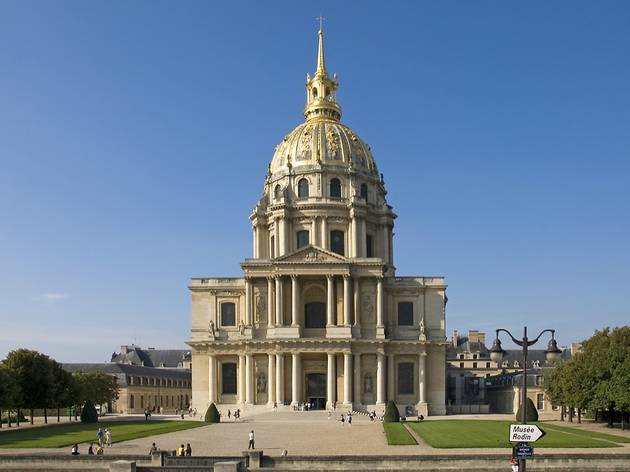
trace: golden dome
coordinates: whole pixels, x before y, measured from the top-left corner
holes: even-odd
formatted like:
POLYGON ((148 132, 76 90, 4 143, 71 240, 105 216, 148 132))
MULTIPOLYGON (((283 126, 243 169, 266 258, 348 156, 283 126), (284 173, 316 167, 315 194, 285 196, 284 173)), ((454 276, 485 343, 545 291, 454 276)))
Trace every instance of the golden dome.
POLYGON ((338 122, 330 120, 317 119, 308 121, 298 126, 291 132, 277 146, 271 164, 270 171, 274 173, 291 168, 298 171, 301 166, 323 165, 330 166, 342 166, 355 171, 367 173, 378 177, 378 171, 369 146, 364 142, 348 127, 338 122))

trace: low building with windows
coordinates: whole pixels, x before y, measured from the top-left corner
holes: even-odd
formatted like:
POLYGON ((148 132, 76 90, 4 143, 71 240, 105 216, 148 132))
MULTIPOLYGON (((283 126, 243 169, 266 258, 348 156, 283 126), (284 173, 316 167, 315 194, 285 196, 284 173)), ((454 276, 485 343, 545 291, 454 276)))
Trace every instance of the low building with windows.
POLYGON ((252 213, 253 256, 242 261, 243 278, 201 277, 191 280, 192 316, 191 340, 193 371, 193 405, 202 412, 212 402, 221 405, 237 405, 249 411, 309 403, 318 409, 336 405, 357 410, 382 410, 387 399, 394 399, 404 414, 445 414, 445 327, 446 285, 443 276, 396 276, 394 263, 393 228, 396 216, 386 199, 385 184, 368 146, 354 131, 340 122, 341 108, 336 98, 338 83, 335 76, 329 77, 324 61, 323 33, 320 29, 316 73, 306 81, 307 102, 304 111, 305 122, 283 137, 277 146, 264 180, 263 194, 252 213))
POLYGON ((192 369, 191 360, 192 358, 190 349, 156 349, 152 347, 145 349, 133 344, 131 345, 122 345, 118 353, 114 352, 111 357, 110 363, 126 364, 149 367, 173 369, 192 369))
MULTIPOLYGON (((521 403, 523 375, 522 371, 517 373, 513 372, 505 373, 488 377, 484 380, 486 392, 491 413, 516 414, 521 403)), ((527 372, 527 397, 532 400, 537 409, 541 419, 559 418, 560 414, 559 408, 552 404, 546 397, 544 382, 544 369, 540 368, 535 368, 527 372)))

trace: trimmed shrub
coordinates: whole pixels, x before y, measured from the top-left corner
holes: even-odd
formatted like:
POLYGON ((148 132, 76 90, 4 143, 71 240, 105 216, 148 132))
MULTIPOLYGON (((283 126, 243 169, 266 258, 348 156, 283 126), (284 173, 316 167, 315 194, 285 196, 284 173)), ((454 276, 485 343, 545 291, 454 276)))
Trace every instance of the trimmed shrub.
POLYGON ((89 399, 84 405, 81 411, 80 419, 82 423, 94 423, 98 422, 98 414, 94 405, 89 399))
MULTIPOLYGON (((527 398, 526 403, 526 422, 533 422, 538 421, 538 412, 533 402, 530 398, 527 398)), ((520 405, 516 414, 516 419, 517 423, 522 421, 522 405, 520 405)))
POLYGON ((394 401, 390 399, 387 403, 384 415, 384 422, 388 423, 393 422, 400 422, 400 417, 398 409, 394 401))
POLYGON ((220 416, 215 404, 213 402, 208 408, 205 414, 204 421, 208 423, 220 423, 220 416))

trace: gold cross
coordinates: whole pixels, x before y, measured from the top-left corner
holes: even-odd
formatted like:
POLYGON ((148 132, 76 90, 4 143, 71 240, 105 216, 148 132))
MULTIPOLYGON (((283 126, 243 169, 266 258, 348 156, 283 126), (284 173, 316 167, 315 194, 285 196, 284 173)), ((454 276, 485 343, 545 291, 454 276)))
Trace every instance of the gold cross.
POLYGON ((324 17, 320 15, 320 16, 315 19, 318 20, 319 20, 320 26, 320 31, 323 31, 323 23, 324 17))

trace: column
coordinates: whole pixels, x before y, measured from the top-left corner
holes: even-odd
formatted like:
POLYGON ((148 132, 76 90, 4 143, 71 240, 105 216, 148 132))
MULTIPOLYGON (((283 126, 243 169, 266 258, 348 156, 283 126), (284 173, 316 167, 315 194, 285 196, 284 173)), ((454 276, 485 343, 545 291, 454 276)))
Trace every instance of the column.
POLYGON ((246 393, 245 395, 246 385, 246 363, 244 355, 239 355, 238 374, 238 387, 237 385, 238 401, 240 403, 245 403, 246 393))
POLYGON ((317 232, 317 218, 318 217, 314 216, 311 222, 311 229, 309 241, 311 245, 316 246, 320 245, 319 244, 319 238, 317 232))
POLYGON ((387 366, 387 400, 395 400, 395 355, 391 354, 387 356, 388 365, 387 366))
POLYGON ((381 257, 385 263, 388 263, 389 253, 388 230, 388 226, 383 224, 382 229, 382 253, 381 257))
POLYGON ((354 367, 353 371, 354 377, 353 384, 354 390, 354 394, 353 398, 355 403, 360 404, 362 403, 361 388, 362 384, 361 379, 361 354, 355 352, 354 357, 354 367))
POLYGON ((275 218, 274 233, 275 233, 274 244, 274 254, 275 258, 277 258, 281 255, 280 252, 280 237, 281 239, 280 233, 281 235, 280 226, 280 220, 279 218, 275 218))
POLYGON ((254 368, 253 363, 253 354, 245 354, 245 368, 246 372, 245 379, 245 392, 246 394, 245 399, 245 403, 249 404, 253 404, 254 390, 254 385, 253 372, 254 368))
POLYGON ((377 280, 377 299, 376 304, 377 318, 376 323, 377 327, 384 327, 383 320, 383 302, 384 298, 383 291, 383 278, 379 277, 377 280))
POLYGON ((279 247, 280 253, 277 255, 281 256, 287 253, 288 251, 286 237, 286 219, 282 216, 279 220, 279 247))
POLYGON ((359 240, 357 218, 353 211, 352 213, 351 220, 351 240, 349 246, 349 252, 350 257, 358 257, 358 248, 359 240))
POLYGON ((344 401, 343 403, 347 405, 352 404, 352 353, 344 353, 344 401))
POLYGON ((351 302, 352 300, 351 285, 351 281, 350 276, 344 275, 344 325, 347 326, 351 326, 351 310, 352 306, 351 302))
POLYGON ((258 227, 255 225, 253 225, 252 232, 253 244, 253 248, 252 252, 253 258, 258 258, 258 227))
POLYGON ((328 243, 328 236, 327 219, 324 215, 321 218, 321 244, 320 244, 322 248, 327 249, 329 248, 328 243))
POLYGON ((210 354, 209 357, 209 402, 213 403, 217 403, 217 382, 216 361, 216 357, 214 354, 210 354))
POLYGON ((376 403, 381 404, 385 403, 384 395, 385 391, 384 385, 385 375, 385 357, 383 353, 377 353, 377 396, 376 403))
POLYGON ((426 369, 426 359, 427 355, 425 351, 419 354, 419 361, 418 365, 419 367, 418 371, 419 387, 419 403, 426 403, 426 383, 425 379, 426 369))
POLYGON ((276 394, 275 396, 276 388, 275 382, 276 374, 276 369, 275 365, 276 355, 274 354, 268 354, 268 379, 267 383, 268 401, 268 405, 272 405, 276 400, 276 394))
POLYGON ((268 287, 267 288, 267 309, 268 327, 274 327, 274 319, 275 317, 273 300, 274 302, 274 281, 272 277, 267 277, 267 283, 268 287))
POLYGON ((335 372, 336 362, 335 353, 328 353, 327 356, 328 363, 327 368, 327 407, 332 407, 332 404, 336 401, 335 395, 336 377, 335 372))
POLYGON ((354 298, 354 326, 360 329, 360 286, 359 277, 355 277, 353 280, 354 282, 354 288, 353 292, 354 298))
POLYGON ((275 309, 276 313, 275 320, 276 326, 282 326, 283 322, 283 313, 282 307, 283 309, 282 288, 282 281, 281 276, 276 276, 275 281, 275 309))
POLYGON ((301 361, 299 353, 292 353, 292 398, 291 405, 297 405, 300 401, 300 396, 301 374, 301 361))
POLYGON ((334 301, 334 279, 332 275, 327 275, 327 326, 331 326, 335 325, 334 320, 334 314, 335 310, 334 301))
POLYGON ((365 218, 360 218, 359 223, 359 239, 360 237, 359 246, 359 253, 358 257, 367 257, 367 250, 366 227, 366 222, 365 218))
POLYGON ((252 326, 252 308, 253 306, 252 301, 252 297, 253 293, 251 279, 246 277, 245 282, 245 326, 252 326))
POLYGON ((276 400, 278 404, 283 405, 284 403, 284 354, 278 353, 276 356, 276 378, 275 376, 276 384, 275 392, 276 394, 276 400))
POLYGON ((292 314, 291 312, 292 319, 291 326, 296 328, 299 324, 298 318, 299 316, 299 304, 300 306, 299 297, 299 281, 297 275, 291 275, 292 301, 292 314))

